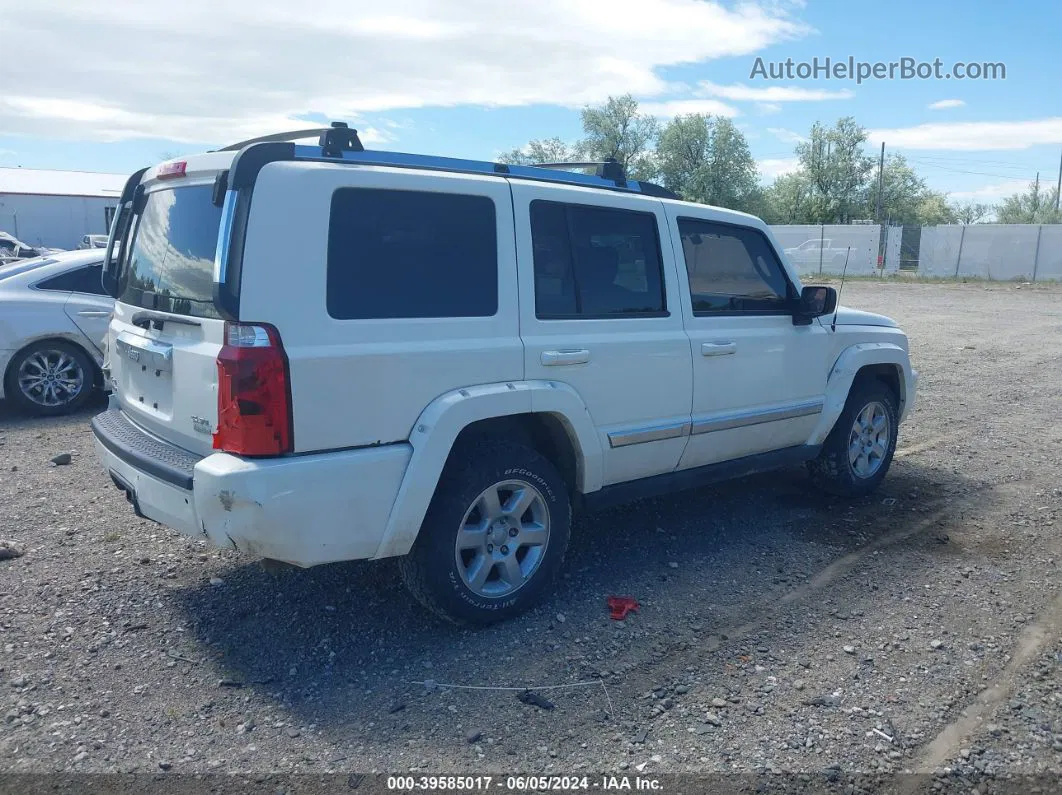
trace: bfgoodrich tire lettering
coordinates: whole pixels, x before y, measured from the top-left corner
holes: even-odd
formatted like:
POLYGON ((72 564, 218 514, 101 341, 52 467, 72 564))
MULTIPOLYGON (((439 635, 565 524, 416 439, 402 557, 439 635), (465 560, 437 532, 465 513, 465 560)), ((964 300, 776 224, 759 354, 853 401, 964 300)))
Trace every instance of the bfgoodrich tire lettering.
POLYGON ((813 482, 825 491, 841 496, 853 497, 866 495, 876 489, 887 473, 895 451, 898 425, 898 409, 896 396, 887 384, 877 379, 862 379, 854 383, 846 402, 845 407, 824 443, 819 456, 807 465, 813 482), (877 434, 870 425, 879 422, 882 426, 877 434), (864 449, 870 453, 870 458, 863 454, 864 449))
POLYGON ((571 512, 567 486, 551 462, 529 447, 505 441, 485 441, 453 453, 442 476, 413 550, 399 561, 400 572, 409 590, 422 604, 437 615, 458 624, 487 624, 507 619, 528 609, 544 595, 561 567, 570 536, 571 512))

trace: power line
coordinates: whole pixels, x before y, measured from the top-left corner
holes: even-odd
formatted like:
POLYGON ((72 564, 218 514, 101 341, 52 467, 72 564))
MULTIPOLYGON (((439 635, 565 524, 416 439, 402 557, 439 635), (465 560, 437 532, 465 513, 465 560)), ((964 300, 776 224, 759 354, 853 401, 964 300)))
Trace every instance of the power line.
POLYGON ((995 177, 1006 179, 1015 179, 1020 178, 1014 174, 1003 174, 987 172, 951 168, 937 164, 925 162, 920 164, 927 167, 936 168, 950 172, 995 177))

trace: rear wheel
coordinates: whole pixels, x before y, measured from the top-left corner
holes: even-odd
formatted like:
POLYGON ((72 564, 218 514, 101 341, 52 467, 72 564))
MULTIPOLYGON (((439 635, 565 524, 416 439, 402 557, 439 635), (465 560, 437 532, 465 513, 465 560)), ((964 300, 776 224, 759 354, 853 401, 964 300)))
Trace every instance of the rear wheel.
POLYGON ((823 490, 842 496, 862 496, 874 490, 884 478, 891 464, 897 440, 898 418, 897 400, 893 391, 886 383, 876 379, 865 379, 853 385, 843 411, 823 445, 820 455, 808 465, 813 481, 823 490))
POLYGON ((95 371, 90 358, 77 346, 60 341, 43 341, 29 346, 16 354, 9 364, 5 381, 5 394, 14 406, 23 412, 40 416, 54 416, 74 412, 87 401, 93 391, 95 371))
POLYGON ((414 547, 398 564, 407 587, 423 605, 441 617, 460 624, 487 624, 510 618, 529 608, 545 593, 562 564, 570 535, 571 513, 567 486, 553 464, 530 447, 507 442, 480 442, 453 455, 444 472, 414 547))

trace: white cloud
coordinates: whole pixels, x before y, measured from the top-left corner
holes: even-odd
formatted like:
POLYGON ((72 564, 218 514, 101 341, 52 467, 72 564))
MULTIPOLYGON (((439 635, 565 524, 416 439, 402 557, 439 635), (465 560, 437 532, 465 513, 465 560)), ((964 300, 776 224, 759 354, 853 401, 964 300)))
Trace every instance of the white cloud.
POLYGON ((758 88, 741 84, 721 85, 708 81, 700 81, 696 93, 701 96, 718 97, 734 101, 754 101, 771 103, 832 100, 853 98, 854 93, 847 89, 832 91, 791 86, 770 86, 758 88))
POLYGON ((682 114, 708 114, 733 117, 741 114, 736 108, 718 100, 708 99, 686 99, 657 102, 647 102, 639 103, 639 111, 664 119, 669 119, 682 114))
POLYGON ((757 161, 757 166, 762 178, 766 181, 771 181, 780 176, 796 171, 799 167, 799 160, 795 157, 785 158, 765 159, 757 161))
POLYGON ((889 148, 962 150, 968 151, 1025 149, 1037 145, 1062 143, 1062 116, 1036 120, 1020 121, 934 123, 905 128, 871 130, 868 137, 873 141, 885 141, 889 148))
POLYGON ((761 115, 768 115, 780 113, 782 110, 782 106, 775 103, 759 103, 755 106, 761 115))
POLYGON ((805 137, 793 131, 783 128, 770 127, 766 130, 772 134, 781 141, 785 143, 798 143, 806 141, 805 137))
POLYGON ((963 201, 967 201, 983 203, 995 203, 1016 193, 1024 192, 1029 189, 1030 180, 1013 179, 982 186, 973 190, 955 191, 949 192, 949 199, 963 201))
POLYGON ((658 71, 664 67, 752 53, 779 42, 805 35, 810 29, 773 0, 726 5, 708 0, 468 0, 460 3, 419 0, 372 1, 320 0, 311 8, 278 0, 185 0, 178 8, 141 0, 112 0, 103 4, 72 3, 68 0, 0 1, 4 6, 4 98, 0 102, 0 134, 106 140, 148 137, 186 142, 220 143, 305 125, 307 115, 320 114, 330 119, 356 119, 367 114, 406 108, 465 105, 510 106, 549 103, 576 107, 627 92, 647 99, 675 93, 658 71))
POLYGON ((948 109, 966 106, 966 101, 959 99, 944 99, 932 103, 927 106, 930 109, 937 110, 948 109))

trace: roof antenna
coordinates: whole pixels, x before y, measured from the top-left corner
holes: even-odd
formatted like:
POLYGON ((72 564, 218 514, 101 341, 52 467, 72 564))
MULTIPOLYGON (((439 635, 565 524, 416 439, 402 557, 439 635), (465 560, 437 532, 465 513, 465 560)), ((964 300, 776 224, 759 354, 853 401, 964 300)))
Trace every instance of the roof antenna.
POLYGON ((835 332, 836 330, 837 319, 840 306, 840 296, 843 289, 846 271, 851 249, 851 246, 849 246, 846 253, 846 257, 842 273, 841 282, 839 286, 837 299, 834 316, 832 323, 831 331, 835 332))

